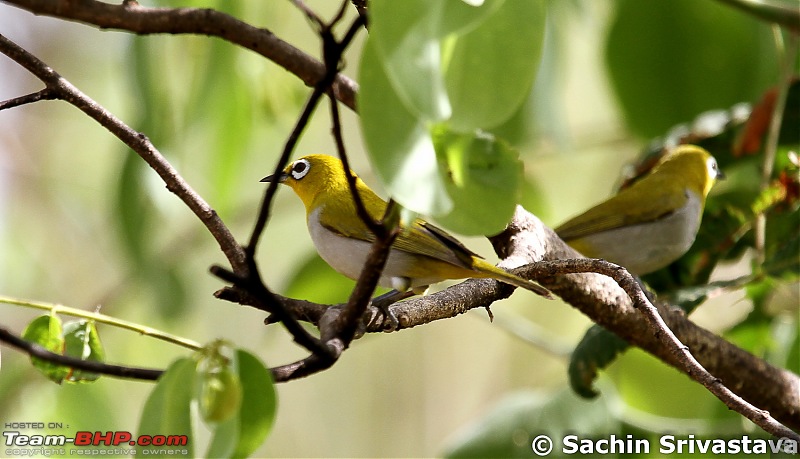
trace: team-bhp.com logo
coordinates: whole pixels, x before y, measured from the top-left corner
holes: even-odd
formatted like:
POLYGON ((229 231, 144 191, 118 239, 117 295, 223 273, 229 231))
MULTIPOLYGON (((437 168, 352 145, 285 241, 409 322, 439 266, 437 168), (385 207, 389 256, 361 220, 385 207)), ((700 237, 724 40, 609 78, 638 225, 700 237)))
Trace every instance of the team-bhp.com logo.
POLYGON ((24 447, 33 447, 37 446, 48 447, 57 447, 72 444, 76 446, 140 446, 173 447, 186 446, 189 438, 185 435, 142 435, 134 437, 131 433, 126 431, 106 432, 98 432, 80 431, 75 433, 74 437, 69 437, 62 435, 25 435, 18 431, 4 431, 5 446, 24 447))

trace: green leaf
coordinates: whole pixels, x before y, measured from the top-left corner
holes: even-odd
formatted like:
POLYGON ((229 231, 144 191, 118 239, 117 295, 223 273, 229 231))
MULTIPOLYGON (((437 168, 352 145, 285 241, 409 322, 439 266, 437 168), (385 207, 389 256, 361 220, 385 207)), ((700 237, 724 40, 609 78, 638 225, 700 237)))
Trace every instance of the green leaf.
MULTIPOLYGON (((181 445, 179 449, 188 449, 188 456, 193 457, 193 439, 190 409, 195 385, 196 361, 189 356, 175 360, 160 378, 145 403, 138 429, 138 435, 185 435, 188 439, 187 445, 181 445)), ((137 446, 137 456, 160 457, 155 451, 164 450, 167 446, 152 447, 146 446, 137 446)))
POLYGON ((541 57, 545 24, 545 2, 538 0, 506 1, 476 27, 456 39, 447 62, 445 80, 448 94, 452 107, 452 116, 449 121, 452 128, 468 132, 477 129, 486 129, 494 127, 509 119, 526 100, 535 79, 541 57))
POLYGON ((516 151, 502 141, 487 133, 463 134, 453 132, 443 125, 438 125, 432 129, 432 135, 439 159, 439 166, 449 195, 455 204, 451 212, 436 217, 437 222, 458 233, 472 235, 496 234, 502 231, 513 214, 519 197, 519 192, 522 182, 522 164, 516 151))
POLYGON ((370 38, 396 94, 411 113, 435 120, 445 119, 450 116, 451 110, 445 91, 441 66, 441 51, 439 40, 442 32, 439 26, 444 8, 444 1, 411 0, 400 2, 385 0, 371 3, 371 19, 370 38))
POLYGON ((757 100, 762 90, 773 83, 777 68, 770 26, 718 2, 688 0, 658 1, 620 0, 617 5, 606 45, 606 60, 614 89, 618 97, 630 128, 641 135, 650 136, 660 135, 671 126, 689 119, 706 110, 728 107, 744 100, 757 100))
POLYGON ((243 408, 240 413, 240 420, 241 426, 239 443, 233 457, 241 457, 248 456, 261 445, 273 426, 277 409, 277 397, 272 376, 268 368, 256 357, 246 351, 239 349, 237 353, 239 368, 239 377, 241 381, 243 390, 243 408))
MULTIPOLYGON (((35 343, 52 352, 58 354, 62 354, 64 350, 64 340, 61 320, 55 315, 50 314, 37 317, 26 328, 23 333, 22 338, 28 341, 35 343)), ((70 368, 49 362, 32 356, 31 361, 34 367, 51 380, 59 384, 69 375, 70 368)))
MULTIPOLYGON (((441 36, 443 37, 449 34, 461 34, 468 33, 472 30, 499 8, 508 3, 513 3, 505 0, 500 0, 460 1, 443 0, 442 13, 440 16, 439 29, 441 36)), ((429 5, 432 2, 422 2, 429 5)))
MULTIPOLYGON (((65 342, 64 351, 64 355, 70 356, 84 360, 99 362, 105 361, 105 353, 96 328, 94 320, 82 320, 70 321, 64 325, 64 336, 65 342)), ((89 382, 97 380, 101 374, 75 369, 74 368, 66 379, 70 382, 89 382)))
POLYGON ((449 212, 454 207, 439 173, 433 142, 427 128, 427 122, 409 111, 394 91, 374 49, 373 40, 370 36, 364 47, 359 73, 360 89, 358 103, 361 116, 359 120, 370 160, 386 190, 402 206, 426 215, 437 215, 449 212))
MULTIPOLYGON (((219 368, 220 360, 214 356, 219 356, 219 352, 211 353, 210 361, 198 366, 211 366, 197 376, 203 378, 221 375, 227 372, 231 378, 235 376, 239 398, 235 404, 228 404, 229 407, 235 407, 225 419, 217 419, 211 424, 214 434, 205 457, 246 457, 252 454, 264 441, 274 422, 277 402, 271 373, 258 358, 238 348, 224 366, 219 368)), ((205 397, 208 391, 202 390, 201 407, 206 403, 205 397)), ((207 381, 202 381, 200 386, 207 388, 207 381)), ((218 401, 231 401, 226 396, 218 401)))
POLYGON ((207 372, 196 375, 200 380, 200 388, 197 394, 201 414, 206 422, 211 423, 223 422, 233 417, 241 408, 242 393, 241 384, 237 375, 231 368, 226 367, 212 372, 207 372))
MULTIPOLYGON (((461 130, 470 133, 499 124, 512 116, 526 99, 537 69, 543 37, 544 6, 543 2, 504 2, 500 0, 487 1, 476 7, 464 2, 444 0, 379 1, 371 3, 371 30, 363 51, 360 68, 359 118, 368 154, 384 187, 398 203, 414 212, 447 220, 442 224, 455 231, 465 227, 470 234, 481 234, 502 228, 493 214, 488 219, 490 223, 476 225, 459 210, 450 216, 456 199, 468 206, 473 203, 462 196, 454 197, 446 177, 455 170, 441 169, 432 137, 433 125, 444 122, 452 116, 461 130), (509 55, 499 55, 496 46, 506 47, 509 55), (450 91, 454 97, 457 113, 451 108, 450 91)), ((457 186, 468 186, 467 199, 475 195, 471 189, 486 190, 474 174, 470 180, 457 186)), ((510 215, 505 204, 498 213, 503 225, 510 215)), ((515 177, 512 183, 512 197, 516 198, 519 178, 515 177)), ((489 173, 488 182, 503 174, 499 169, 489 173)), ((471 165, 479 163, 472 156, 471 165)))
POLYGON ((370 38, 395 92, 410 112, 427 120, 438 121, 448 118, 452 112, 445 88, 442 64, 442 39, 474 24, 490 13, 501 2, 496 0, 487 2, 478 8, 463 3, 446 0, 407 0, 400 2, 389 0, 377 0, 370 3, 370 38))
POLYGON ((594 389, 594 383, 600 370, 604 369, 614 361, 619 355, 630 347, 629 343, 606 329, 598 325, 593 325, 585 334, 572 353, 569 364, 568 371, 570 386, 575 393, 585 398, 596 398, 600 393, 594 389))
POLYGON ((638 348, 632 347, 609 369, 608 374, 613 381, 617 393, 634 412, 640 411, 667 418, 689 419, 704 418, 709 422, 709 431, 714 431, 734 419, 741 419, 740 415, 728 409, 712 394, 701 385, 689 378, 685 374, 638 348), (652 395, 659 394, 658 398, 652 395))
POLYGON ((207 451, 205 457, 214 458, 223 458, 234 457, 233 453, 236 449, 239 438, 240 430, 240 422, 238 416, 234 416, 227 420, 213 425, 213 435, 207 451))
POLYGON ((208 452, 207 457, 248 457, 261 445, 269 433, 274 422, 277 406, 277 399, 273 380, 270 372, 259 359, 246 351, 237 348, 234 358, 242 391, 241 407, 235 416, 217 426, 208 452))
POLYGON ((526 458, 535 457, 532 451, 532 441, 542 435, 546 435, 554 441, 553 452, 561 450, 560 440, 569 433, 578 433, 582 436, 600 435, 620 432, 619 422, 614 419, 606 397, 590 402, 580 399, 566 389, 552 395, 530 392, 520 392, 509 395, 502 400, 485 416, 463 430, 450 445, 445 448, 444 457, 453 458, 526 458))

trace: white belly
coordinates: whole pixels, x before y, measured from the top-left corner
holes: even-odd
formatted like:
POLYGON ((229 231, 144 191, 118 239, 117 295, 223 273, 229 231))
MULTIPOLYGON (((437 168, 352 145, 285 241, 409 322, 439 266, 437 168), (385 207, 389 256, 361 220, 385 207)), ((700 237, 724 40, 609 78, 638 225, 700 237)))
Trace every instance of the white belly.
POLYGON ((658 270, 679 258, 688 251, 695 239, 702 215, 701 200, 696 194, 687 191, 688 200, 685 206, 681 209, 655 223, 639 224, 598 233, 585 238, 592 246, 604 248, 603 253, 589 255, 608 260, 623 266, 635 274, 642 275, 658 270))
MULTIPOLYGON (((319 209, 309 214, 307 221, 310 236, 321 258, 329 264, 334 270, 351 279, 358 279, 368 256, 372 243, 342 236, 324 227, 319 221, 319 209)), ((408 274, 410 267, 419 261, 414 255, 398 250, 391 250, 378 285, 387 288, 397 288, 402 279, 407 279, 409 283, 408 288, 425 286, 444 280, 440 278, 410 278, 408 274)))

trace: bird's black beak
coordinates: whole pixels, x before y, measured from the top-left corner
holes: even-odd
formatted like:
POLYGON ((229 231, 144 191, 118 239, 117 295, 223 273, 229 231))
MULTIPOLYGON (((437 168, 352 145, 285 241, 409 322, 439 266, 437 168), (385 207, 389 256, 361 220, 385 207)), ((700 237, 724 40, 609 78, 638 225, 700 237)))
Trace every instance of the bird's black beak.
POLYGON ((726 179, 727 176, 726 175, 721 169, 717 169, 716 179, 718 180, 722 180, 726 179))
POLYGON ((260 182, 272 182, 277 181, 278 183, 282 183, 288 178, 288 174, 284 173, 279 173, 281 174, 270 175, 260 180, 260 182))

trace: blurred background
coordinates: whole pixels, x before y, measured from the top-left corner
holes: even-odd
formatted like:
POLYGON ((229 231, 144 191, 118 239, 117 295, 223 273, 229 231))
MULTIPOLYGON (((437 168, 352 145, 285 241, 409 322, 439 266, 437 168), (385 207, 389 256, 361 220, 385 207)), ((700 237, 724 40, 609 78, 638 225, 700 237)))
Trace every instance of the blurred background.
MULTIPOLYGON (((494 324, 483 310, 398 333, 369 335, 357 340, 332 369, 308 378, 278 386, 279 406, 275 428, 256 456, 440 456, 483 427, 488 415, 506 417, 532 410, 542 416, 531 425, 559 423, 576 429, 676 430, 688 426, 720 432, 739 432, 743 422, 698 385, 639 351, 630 351, 599 378, 600 399, 582 401, 568 390, 566 370, 571 350, 592 323, 568 305, 519 292, 493 306, 494 324)), ((145 164, 108 132, 67 103, 48 101, 0 112, 0 295, 63 304, 144 324, 205 343, 221 337, 257 355, 273 367, 305 356, 279 326, 263 326, 263 312, 214 299, 212 293, 223 285, 207 272, 210 265, 226 263, 212 237, 145 164)), ((620 172, 655 137, 707 110, 728 108, 739 102, 755 102, 776 82, 778 65, 770 26, 715 1, 561 1, 549 3, 544 55, 531 100, 501 131, 521 152, 527 185, 521 202, 551 227, 610 195, 619 183, 620 172), (640 50, 658 38, 662 53, 640 50)), ((248 237, 265 186, 258 180, 271 172, 309 90, 297 78, 256 54, 207 36, 140 36, 42 17, 0 3, 0 32, 37 56, 126 123, 146 134, 196 191, 210 203, 242 242, 248 237)), ((81 430, 136 430, 143 401, 153 385, 104 377, 92 384, 55 385, 36 372, 25 355, 3 346, 0 374, 0 421, 59 422, 81 430)), ((318 260, 306 231, 302 204, 283 188, 258 253, 267 285, 282 294, 315 301, 343 302, 352 285, 318 260)), ((207 6, 226 11, 318 57, 318 39, 304 16, 288 2, 164 2, 171 6, 207 6)), ((187 353, 184 349, 113 327, 99 326, 109 362, 159 368, 187 353)), ((721 294, 698 309, 691 319, 722 334, 753 308, 740 292, 721 294)), ((0 59, 0 101, 39 90, 42 84, 4 55, 0 59)), ((326 106, 320 107, 297 148, 297 154, 335 153, 326 106)), ((364 154, 356 116, 345 108, 343 124, 352 166, 371 187, 381 192, 364 154)), ((40 312, 0 303, 0 325, 18 333, 40 312)), ((355 78, 364 33, 348 52, 344 73, 355 78)), ((465 238, 468 247, 496 261, 487 239, 465 238)), ((338 2, 306 0, 322 17, 331 17, 338 2)), ((747 260, 715 275, 729 278, 749 266, 747 260)), ((797 302, 796 291, 787 291, 786 304, 797 302)))

